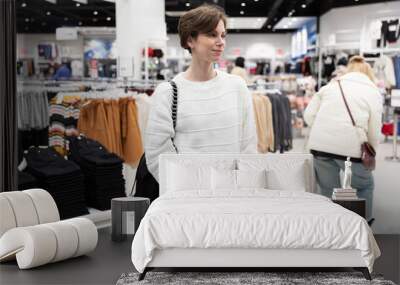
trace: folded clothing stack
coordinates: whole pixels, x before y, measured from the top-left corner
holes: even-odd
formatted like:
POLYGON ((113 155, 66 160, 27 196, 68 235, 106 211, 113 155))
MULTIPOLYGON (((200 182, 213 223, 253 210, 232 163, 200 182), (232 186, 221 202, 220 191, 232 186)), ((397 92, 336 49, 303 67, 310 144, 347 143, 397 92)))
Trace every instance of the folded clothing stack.
POLYGON ((332 195, 332 199, 337 200, 351 200, 358 199, 357 192, 357 190, 355 189, 350 189, 334 188, 333 194, 332 195))
POLYGON ((88 211, 86 207, 84 194, 85 192, 84 177, 78 165, 71 161, 66 160, 52 148, 44 148, 32 147, 24 154, 27 164, 26 171, 32 175, 37 179, 37 186, 46 190, 49 192, 55 201, 60 213, 60 218, 64 219, 78 216, 88 214, 88 211))
POLYGON ((37 188, 37 181, 35 177, 30 174, 26 172, 24 172, 18 171, 18 190, 24 190, 28 189, 37 188))
POLYGON ((85 183, 86 191, 85 196, 87 204, 92 207, 102 210, 106 210, 111 208, 111 199, 113 198, 126 196, 125 191, 125 182, 122 171, 123 165, 123 160, 113 153, 111 153, 102 145, 98 142, 85 137, 80 136, 78 137, 69 137, 69 159, 77 163, 81 168, 85 177, 85 183))

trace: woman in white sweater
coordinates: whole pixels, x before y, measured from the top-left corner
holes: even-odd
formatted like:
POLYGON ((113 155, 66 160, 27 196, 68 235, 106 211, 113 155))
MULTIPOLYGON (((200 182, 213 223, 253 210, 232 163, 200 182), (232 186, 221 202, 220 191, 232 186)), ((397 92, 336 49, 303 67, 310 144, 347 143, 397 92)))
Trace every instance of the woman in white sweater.
POLYGON ((348 73, 331 82, 320 90, 313 98, 304 113, 304 119, 311 127, 308 146, 314 156, 314 165, 317 181, 321 194, 331 198, 333 188, 341 188, 339 172, 344 169, 344 161, 350 156, 352 163, 352 187, 358 190, 358 196, 366 199, 367 207, 367 220, 372 219, 372 208, 374 181, 371 171, 365 168, 361 161, 361 144, 366 140, 376 149, 378 145, 378 137, 381 126, 382 104, 381 96, 374 82, 374 76, 371 68, 360 55, 350 59, 348 66, 348 73), (340 80, 344 94, 356 124, 357 128, 354 127, 345 106, 337 80, 340 80))
POLYGON ((203 5, 188 12, 180 18, 178 29, 179 33, 181 46, 189 51, 192 56, 191 64, 186 71, 177 75, 173 80, 177 84, 178 98, 176 126, 174 131, 171 114, 172 92, 171 84, 167 82, 160 84, 154 92, 153 106, 150 112, 146 130, 145 151, 147 166, 151 173, 158 182, 159 155, 163 153, 222 153, 238 153, 242 152, 257 153, 257 142, 255 124, 251 97, 244 80, 240 77, 215 70, 212 64, 219 60, 225 47, 226 27, 226 17, 223 11, 218 7, 209 5, 203 5), (174 138, 175 150, 171 138, 174 138))

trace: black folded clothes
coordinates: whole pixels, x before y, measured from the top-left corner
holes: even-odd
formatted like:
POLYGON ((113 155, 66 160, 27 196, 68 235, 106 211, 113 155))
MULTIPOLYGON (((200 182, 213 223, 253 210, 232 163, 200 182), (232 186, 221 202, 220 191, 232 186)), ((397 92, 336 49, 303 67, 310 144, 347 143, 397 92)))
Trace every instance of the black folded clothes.
POLYGON ((66 160, 53 149, 51 148, 44 148, 32 147, 24 154, 27 164, 26 171, 36 178, 38 187, 42 188, 48 191, 53 198, 57 206, 62 219, 88 214, 88 211, 85 204, 84 189, 84 177, 78 165, 71 161, 66 160))
POLYGON ((81 137, 68 137, 69 147, 69 158, 77 163, 81 168, 85 176, 86 196, 88 205, 102 210, 111 208, 111 199, 113 198, 125 196, 125 181, 122 172, 122 168, 123 160, 113 153, 111 153, 102 145, 98 142, 85 137, 79 136, 81 137))

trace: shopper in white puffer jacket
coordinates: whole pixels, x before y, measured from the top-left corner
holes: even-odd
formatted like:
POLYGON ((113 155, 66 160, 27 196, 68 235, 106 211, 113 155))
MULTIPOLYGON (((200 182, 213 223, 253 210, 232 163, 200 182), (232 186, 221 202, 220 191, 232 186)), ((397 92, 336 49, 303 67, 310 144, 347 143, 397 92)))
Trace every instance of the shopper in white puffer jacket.
POLYGON ((331 198, 333 188, 340 188, 340 170, 344 170, 344 161, 350 156, 352 163, 352 187, 358 190, 358 196, 366 199, 367 207, 367 221, 372 219, 372 204, 374 183, 372 173, 364 167, 361 161, 361 142, 368 141, 376 150, 378 143, 379 132, 381 128, 382 98, 374 82, 374 77, 372 69, 359 55, 350 59, 348 66, 348 73, 332 81, 313 96, 304 114, 304 119, 311 128, 308 146, 314 156, 314 166, 320 193, 331 198), (340 80, 343 91, 356 124, 357 128, 354 127, 345 106, 337 80, 340 80))

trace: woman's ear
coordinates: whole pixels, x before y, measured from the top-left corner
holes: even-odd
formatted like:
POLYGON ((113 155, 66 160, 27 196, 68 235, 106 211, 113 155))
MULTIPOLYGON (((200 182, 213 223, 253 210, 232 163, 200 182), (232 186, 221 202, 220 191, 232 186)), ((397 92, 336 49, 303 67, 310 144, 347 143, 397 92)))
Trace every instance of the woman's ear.
POLYGON ((189 36, 187 42, 187 46, 191 49, 195 48, 194 47, 194 41, 193 37, 189 36))

